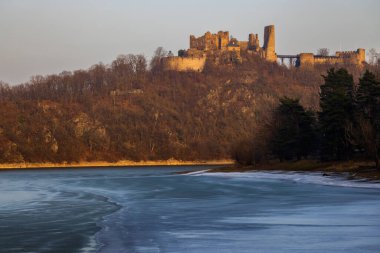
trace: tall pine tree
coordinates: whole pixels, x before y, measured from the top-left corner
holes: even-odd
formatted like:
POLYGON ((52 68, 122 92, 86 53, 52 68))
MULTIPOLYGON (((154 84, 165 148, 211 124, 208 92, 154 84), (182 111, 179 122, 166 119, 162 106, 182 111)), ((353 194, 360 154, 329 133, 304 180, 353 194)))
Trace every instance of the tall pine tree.
POLYGON ((353 152, 353 147, 351 143, 350 129, 353 121, 354 99, 354 84, 353 77, 344 69, 334 70, 336 69, 329 69, 327 76, 324 76, 325 83, 321 86, 320 101, 321 110, 319 114, 319 119, 321 135, 321 156, 323 160, 328 160, 335 159, 339 160, 344 159, 349 159, 353 152))
POLYGON ((280 99, 280 104, 275 113, 275 132, 271 143, 272 149, 272 153, 277 156, 281 160, 290 160, 295 158, 300 159, 303 157, 307 157, 311 152, 315 150, 316 144, 315 119, 312 113, 307 111, 299 104, 299 100, 287 98, 280 99))
POLYGON ((375 76, 367 70, 363 76, 360 80, 359 84, 359 88, 356 95, 356 124, 358 133, 357 138, 358 143, 364 148, 366 152, 376 163, 376 167, 380 170, 379 154, 380 148, 380 82, 376 80, 375 76))

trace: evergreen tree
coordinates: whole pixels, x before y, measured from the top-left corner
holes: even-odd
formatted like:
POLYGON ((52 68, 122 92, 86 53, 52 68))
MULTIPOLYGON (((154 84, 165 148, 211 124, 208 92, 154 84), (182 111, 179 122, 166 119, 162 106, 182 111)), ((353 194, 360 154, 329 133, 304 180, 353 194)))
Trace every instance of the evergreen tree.
POLYGON ((272 152, 281 160, 290 160, 294 158, 300 159, 303 157, 307 157, 314 149, 316 145, 315 120, 312 113, 307 111, 299 104, 299 100, 287 98, 280 99, 280 104, 275 113, 276 127, 272 142, 272 152))
POLYGON ((321 129, 321 155, 323 160, 336 159, 348 159, 352 156, 353 147, 350 134, 350 130, 353 122, 354 94, 354 84, 353 77, 344 69, 334 70, 336 69, 329 69, 327 76, 324 76, 325 84, 321 86, 320 101, 321 112, 319 114, 319 121, 321 129))
POLYGON ((375 75, 367 70, 361 79, 360 78, 359 87, 356 97, 356 123, 358 131, 357 139, 359 143, 363 146, 367 154, 375 160, 377 169, 380 169, 379 155, 380 145, 380 82, 376 81, 375 75))

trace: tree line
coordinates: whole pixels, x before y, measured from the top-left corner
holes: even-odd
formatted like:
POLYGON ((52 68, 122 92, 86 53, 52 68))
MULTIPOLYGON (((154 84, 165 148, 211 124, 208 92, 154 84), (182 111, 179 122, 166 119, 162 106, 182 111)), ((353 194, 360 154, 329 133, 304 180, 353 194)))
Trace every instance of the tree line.
MULTIPOLYGON (((273 112, 273 117, 266 127, 268 134, 264 137, 266 145, 263 149, 267 152, 260 151, 262 155, 266 155, 281 160, 298 160, 309 157, 319 157, 322 161, 343 160, 348 160, 356 158, 370 159, 375 162, 377 168, 380 169, 379 157, 380 149, 380 83, 378 78, 367 69, 356 84, 352 75, 344 68, 337 69, 332 68, 323 76, 324 82, 320 89, 320 111, 307 110, 300 104, 300 100, 286 97, 280 99, 280 103, 273 112)), ((257 162, 255 150, 263 146, 253 141, 249 148, 235 150, 235 157, 240 163, 253 164, 257 162)))

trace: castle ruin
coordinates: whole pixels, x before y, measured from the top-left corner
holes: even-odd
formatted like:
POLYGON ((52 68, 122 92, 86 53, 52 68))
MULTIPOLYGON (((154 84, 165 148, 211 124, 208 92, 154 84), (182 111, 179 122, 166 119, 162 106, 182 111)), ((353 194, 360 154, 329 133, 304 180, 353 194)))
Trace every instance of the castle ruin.
POLYGON ((275 25, 265 26, 264 33, 264 42, 261 48, 258 34, 249 34, 247 41, 239 41, 235 38, 231 37, 229 31, 220 31, 215 34, 207 32, 202 36, 197 38, 193 35, 190 36, 190 48, 186 50, 180 50, 179 55, 166 57, 164 60, 164 67, 166 70, 185 71, 201 71, 203 70, 207 60, 212 60, 216 63, 221 62, 242 62, 241 53, 255 54, 270 62, 277 62, 279 59, 283 64, 286 59, 290 59, 290 64, 298 67, 309 66, 313 66, 317 64, 339 64, 346 63, 360 65, 365 61, 365 49, 359 49, 356 51, 340 52, 336 52, 335 56, 327 56, 315 55, 311 53, 303 53, 296 55, 277 55, 275 45, 275 25))
POLYGON ((241 52, 245 52, 253 54, 257 54, 269 61, 276 62, 277 58, 275 50, 275 29, 273 25, 265 27, 264 36, 264 46, 260 47, 258 34, 249 34, 247 41, 238 41, 236 38, 230 37, 230 33, 221 31, 215 34, 208 32, 202 36, 197 38, 193 35, 190 36, 190 48, 182 53, 184 54, 177 56, 172 56, 165 58, 165 69, 169 70, 186 71, 202 71, 205 65, 207 59, 212 59, 217 62, 225 59, 228 61, 241 61, 241 52))

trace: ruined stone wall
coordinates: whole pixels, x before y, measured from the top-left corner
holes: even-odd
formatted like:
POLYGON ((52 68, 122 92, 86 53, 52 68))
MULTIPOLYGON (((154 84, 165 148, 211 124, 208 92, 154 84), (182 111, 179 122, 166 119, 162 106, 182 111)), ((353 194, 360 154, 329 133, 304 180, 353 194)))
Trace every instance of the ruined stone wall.
POLYGON ((230 37, 229 32, 224 32, 220 31, 219 33, 218 31, 218 49, 224 51, 222 50, 226 50, 229 43, 230 37))
POLYGON ((224 32, 220 31, 216 34, 212 34, 209 32, 205 33, 202 37, 197 38, 193 35, 190 36, 190 49, 195 49, 204 51, 221 50, 227 50, 227 46, 229 42, 229 32, 224 32))
POLYGON ((164 69, 166 70, 187 71, 194 71, 199 72, 203 70, 206 62, 206 57, 202 56, 204 57, 168 57, 164 59, 164 69))
POLYGON ((351 64, 360 65, 365 62, 365 50, 363 49, 359 49, 356 51, 352 51, 336 52, 335 56, 325 56, 315 55, 311 53, 301 53, 299 56, 299 65, 302 66, 311 66, 317 64, 351 64))
POLYGON ((317 64, 339 64, 343 63, 343 58, 341 58, 333 56, 315 56, 314 54, 310 53, 301 53, 299 56, 299 66, 304 67, 309 66, 313 66, 317 64))
POLYGON ((345 51, 341 52, 341 51, 336 52, 336 57, 338 57, 344 59, 346 63, 347 62, 353 64, 363 64, 361 63, 365 62, 365 49, 358 49, 355 51, 345 51))
POLYGON ((299 56, 299 65, 302 66, 313 66, 314 64, 314 54, 310 53, 301 53, 299 56))
POLYGON ((314 56, 314 64, 339 64, 343 63, 343 59, 338 57, 330 56, 314 56))
POLYGON ((186 51, 186 56, 189 57, 203 57, 205 53, 204 52, 203 50, 193 49, 195 48, 191 48, 186 51))
POLYGON ((218 46, 218 41, 219 43, 218 36, 216 34, 212 34, 209 32, 207 32, 204 37, 204 50, 206 51, 213 50, 217 50, 218 46))
POLYGON ((194 35, 190 35, 190 49, 197 49, 198 45, 197 47, 198 42, 195 36, 194 35))
POLYGON ((201 51, 205 50, 205 36, 204 36, 197 38, 194 36, 190 36, 190 42, 191 40, 190 47, 192 49, 203 50, 201 51))
POLYGON ((247 51, 249 48, 249 42, 247 41, 239 41, 238 43, 240 47, 241 51, 247 51))
POLYGON ((233 51, 238 53, 240 56, 240 53, 241 49, 239 45, 235 46, 228 46, 227 50, 231 52, 233 51))
POLYGON ((251 50, 255 51, 259 51, 260 47, 259 38, 258 39, 258 34, 249 34, 248 49, 251 50))

